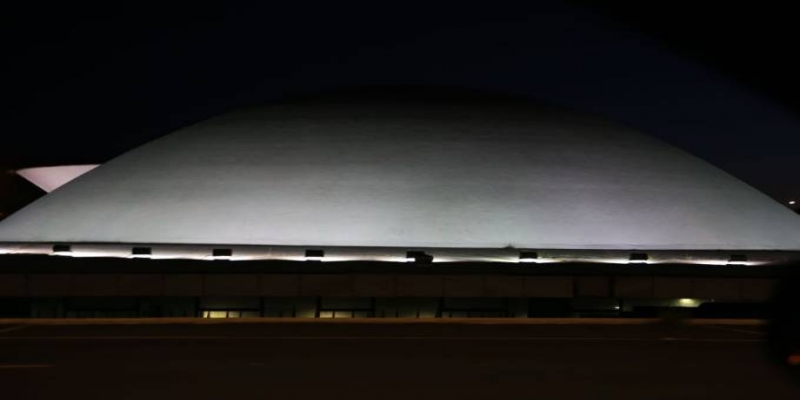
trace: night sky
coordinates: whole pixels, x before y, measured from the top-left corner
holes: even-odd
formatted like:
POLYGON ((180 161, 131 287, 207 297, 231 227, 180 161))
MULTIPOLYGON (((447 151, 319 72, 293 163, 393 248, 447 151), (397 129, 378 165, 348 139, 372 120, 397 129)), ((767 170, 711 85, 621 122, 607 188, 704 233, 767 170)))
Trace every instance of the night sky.
MULTIPOLYGON (((0 168, 76 163, 101 163, 125 151, 181 127, 233 109, 274 101, 291 94, 366 85, 445 85, 504 92, 601 115, 639 129, 704 158, 782 202, 800 198, 800 106, 794 13, 762 1, 757 9, 656 1, 637 6, 612 2, 599 7, 587 2, 542 1, 525 7, 501 7, 497 1, 474 6, 457 3, 372 2, 370 6, 300 1, 279 5, 268 2, 143 6, 92 6, 25 4, 6 8, 2 15, 4 61, 2 77, 3 143, 0 147, 0 168)), ((13 209, 39 194, 34 188, 6 176, 0 179, 0 211, 13 209)))

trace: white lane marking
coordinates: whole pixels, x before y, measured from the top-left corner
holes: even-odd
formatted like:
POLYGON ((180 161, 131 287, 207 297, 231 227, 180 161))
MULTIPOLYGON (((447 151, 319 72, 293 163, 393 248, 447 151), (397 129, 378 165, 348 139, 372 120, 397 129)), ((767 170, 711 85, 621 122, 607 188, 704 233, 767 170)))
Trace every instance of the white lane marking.
POLYGON ((21 325, 19 326, 13 326, 8 328, 0 329, 0 333, 4 333, 13 331, 29 327, 31 325, 21 325))
POLYGON ((39 368, 50 368, 55 366, 51 364, 13 364, 11 365, 0 365, 0 369, 18 369, 39 368))
POLYGON ((691 342, 761 342, 761 339, 698 338, 614 338, 592 337, 448 337, 426 336, 341 336, 337 337, 325 336, 34 336, 24 337, 0 337, 0 341, 17 340, 190 340, 194 339, 201 340, 453 340, 510 341, 603 341, 626 342, 653 342, 668 341, 691 342))

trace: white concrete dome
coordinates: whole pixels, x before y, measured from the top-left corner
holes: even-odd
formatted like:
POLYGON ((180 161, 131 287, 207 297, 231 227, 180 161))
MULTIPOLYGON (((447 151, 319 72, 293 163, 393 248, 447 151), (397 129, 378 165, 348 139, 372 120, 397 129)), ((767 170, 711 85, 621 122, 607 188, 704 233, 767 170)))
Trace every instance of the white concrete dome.
POLYGON ((609 249, 715 250, 800 250, 800 219, 788 209, 730 175, 689 154, 636 131, 594 117, 543 107, 521 101, 450 101, 438 98, 408 96, 393 101, 347 96, 286 103, 232 113, 190 126, 119 156, 49 194, 0 223, 0 243, 117 243, 375 247, 609 249))

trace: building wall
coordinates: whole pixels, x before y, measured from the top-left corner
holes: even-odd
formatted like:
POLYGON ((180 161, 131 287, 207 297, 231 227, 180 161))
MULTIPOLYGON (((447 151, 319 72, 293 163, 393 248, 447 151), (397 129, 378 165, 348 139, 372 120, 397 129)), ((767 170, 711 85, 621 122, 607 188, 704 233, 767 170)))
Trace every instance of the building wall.
POLYGON ((544 298, 705 298, 723 301, 764 302, 771 297, 777 278, 739 278, 628 276, 517 276, 483 274, 455 275, 425 274, 204 274, 121 274, 101 273, 71 274, 47 273, 34 274, 0 273, 0 297, 89 297, 112 296, 164 296, 171 297, 194 296, 329 297, 455 297, 544 298))

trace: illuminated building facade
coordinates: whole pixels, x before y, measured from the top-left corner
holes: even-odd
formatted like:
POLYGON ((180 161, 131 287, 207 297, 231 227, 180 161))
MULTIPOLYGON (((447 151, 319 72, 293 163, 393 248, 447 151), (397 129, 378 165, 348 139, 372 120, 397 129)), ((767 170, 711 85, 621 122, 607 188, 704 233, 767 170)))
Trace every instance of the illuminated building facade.
POLYGON ((342 315, 399 316, 387 304, 425 299, 424 316, 462 308, 481 315, 536 315, 528 299, 593 299, 609 310, 625 311, 621 298, 660 299, 680 305, 679 298, 763 300, 771 279, 762 271, 796 261, 800 246, 800 217, 763 194, 696 157, 629 128, 594 117, 506 98, 393 95, 391 96, 330 96, 238 111, 193 125, 133 150, 91 170, 0 222, 0 252, 6 253, 7 280, 22 282, 7 292, 39 298, 36 279, 68 279, 56 286, 91 305, 98 297, 148 299, 165 315, 164 298, 194 298, 191 315, 218 316, 233 309, 234 316, 265 315, 270 299, 290 303, 295 317, 298 301, 314 309, 314 317, 338 310, 342 315), (90 268, 92 274, 63 277, 34 263, 90 268), (81 295, 82 279, 94 278, 109 290, 105 295, 81 295), (659 293, 659 276, 677 271, 674 290, 659 293), (236 301, 249 305, 222 310, 202 306, 202 301, 236 301), (175 277, 187 278, 185 291, 170 292, 175 277), (763 268, 737 277, 725 277, 744 267, 763 268), (22 265, 49 271, 31 275, 22 265), (51 261, 44 255, 69 256, 69 260, 51 261), (722 279, 719 287, 699 279, 722 279))

